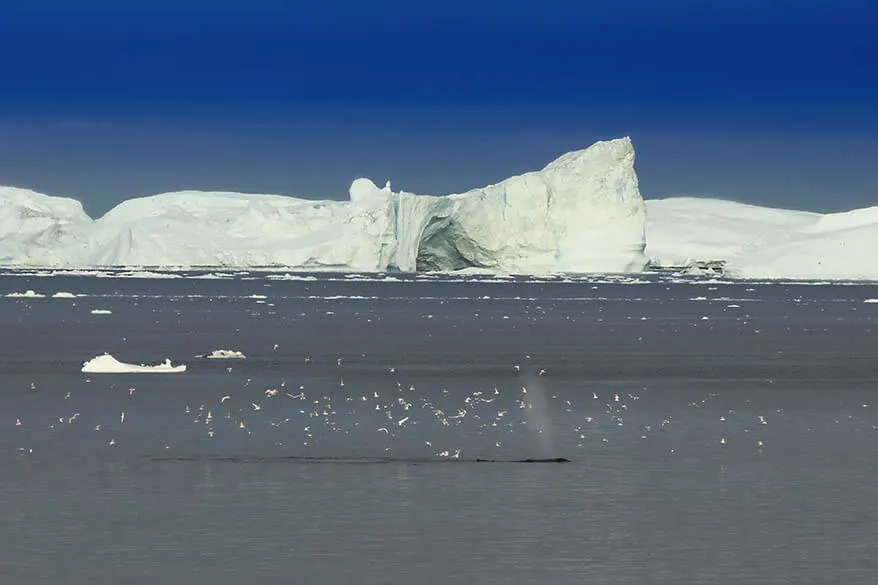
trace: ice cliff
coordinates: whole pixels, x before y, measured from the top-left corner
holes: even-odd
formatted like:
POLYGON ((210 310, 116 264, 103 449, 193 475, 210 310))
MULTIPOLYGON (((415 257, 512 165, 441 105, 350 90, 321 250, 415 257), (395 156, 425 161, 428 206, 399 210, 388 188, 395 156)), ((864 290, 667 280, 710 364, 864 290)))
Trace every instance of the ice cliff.
POLYGON ((15 189, 0 190, 0 263, 11 265, 78 266, 280 266, 303 269, 442 271, 470 268, 523 273, 572 272, 637 272, 645 266, 644 208, 634 167, 634 149, 629 138, 599 142, 586 149, 565 154, 542 169, 461 194, 434 196, 392 191, 389 183, 382 189, 367 179, 358 179, 349 187, 349 201, 317 201, 283 196, 191 191, 163 194, 124 201, 98 220, 90 220, 78 202, 15 189))

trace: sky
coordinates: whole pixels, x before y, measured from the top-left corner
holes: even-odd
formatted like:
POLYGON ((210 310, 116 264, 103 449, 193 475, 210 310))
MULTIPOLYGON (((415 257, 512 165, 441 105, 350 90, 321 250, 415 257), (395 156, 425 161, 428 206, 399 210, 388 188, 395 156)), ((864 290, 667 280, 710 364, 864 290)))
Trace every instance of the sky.
POLYGON ((390 178, 394 188, 427 195, 459 192, 544 166, 555 157, 602 139, 632 136, 641 191, 646 199, 683 195, 709 196, 771 206, 830 212, 878 204, 878 2, 871 0, 630 0, 626 2, 445 0, 441 2, 378 0, 203 2, 188 1, 9 0, 0 12, 0 183, 79 199, 94 217, 124 199, 180 189, 226 190, 341 199, 354 178, 367 175, 380 185, 390 178))

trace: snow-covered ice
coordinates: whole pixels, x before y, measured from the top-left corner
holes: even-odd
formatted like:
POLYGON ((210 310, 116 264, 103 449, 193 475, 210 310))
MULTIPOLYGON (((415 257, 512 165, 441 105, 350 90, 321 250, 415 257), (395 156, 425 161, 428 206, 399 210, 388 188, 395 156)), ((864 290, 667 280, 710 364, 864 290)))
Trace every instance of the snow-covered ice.
POLYGON ((52 295, 52 298, 60 298, 67 299, 76 298, 76 294, 64 291, 58 291, 52 295))
POLYGON ((106 353, 83 363, 81 370, 84 373, 181 373, 186 371, 187 365, 173 365, 169 359, 165 359, 163 363, 155 365, 132 364, 121 362, 111 355, 106 353))

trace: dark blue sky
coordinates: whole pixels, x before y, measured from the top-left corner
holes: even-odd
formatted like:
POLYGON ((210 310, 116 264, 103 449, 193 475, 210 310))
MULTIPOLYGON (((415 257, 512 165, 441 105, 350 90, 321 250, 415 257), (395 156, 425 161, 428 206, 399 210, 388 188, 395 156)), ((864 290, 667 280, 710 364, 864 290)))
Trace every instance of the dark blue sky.
POLYGON ((393 181, 394 187, 424 193, 460 191, 541 166, 558 155, 604 138, 631 134, 637 148, 642 192, 646 198, 698 194, 787 207, 834 211, 878 202, 878 4, 870 0, 683 0, 594 3, 586 1, 499 2, 446 0, 442 2, 362 1, 136 2, 23 0, 0 7, 0 182, 80 198, 94 215, 125 198, 184 188, 221 189, 339 198, 357 175, 393 181))

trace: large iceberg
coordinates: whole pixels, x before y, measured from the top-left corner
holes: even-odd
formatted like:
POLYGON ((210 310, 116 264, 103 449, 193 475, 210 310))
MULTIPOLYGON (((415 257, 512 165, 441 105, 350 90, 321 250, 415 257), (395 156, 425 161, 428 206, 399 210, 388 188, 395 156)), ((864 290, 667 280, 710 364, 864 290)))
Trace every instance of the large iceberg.
POLYGON ((17 192, 6 218, 0 215, 0 260, 3 264, 88 267, 107 266, 223 266, 236 267, 279 266, 309 270, 325 269, 382 271, 453 270, 469 268, 522 273, 573 272, 639 272, 645 265, 644 206, 634 168, 634 149, 629 138, 599 142, 588 148, 563 155, 544 168, 461 194, 434 196, 392 191, 389 183, 381 189, 368 179, 358 179, 349 187, 349 201, 317 201, 283 196, 191 191, 163 194, 124 201, 95 222, 86 216, 77 201, 17 192), (16 217, 40 217, 16 230, 16 217))
POLYGON ((388 271, 447 271, 475 269, 491 272, 538 274, 568 272, 640 272, 647 266, 683 268, 694 273, 721 270, 726 276, 744 278, 878 279, 878 230, 878 207, 828 214, 776 209, 712 199, 681 197, 643 202, 639 191, 633 144, 626 138, 599 142, 588 148, 563 155, 544 168, 464 193, 436 196, 393 191, 389 182, 381 189, 365 177, 352 182, 346 201, 319 201, 276 195, 189 191, 162 194, 125 201, 94 221, 74 199, 47 196, 23 189, 0 187, 0 265, 65 267, 162 266, 282 267, 291 270, 388 271))

